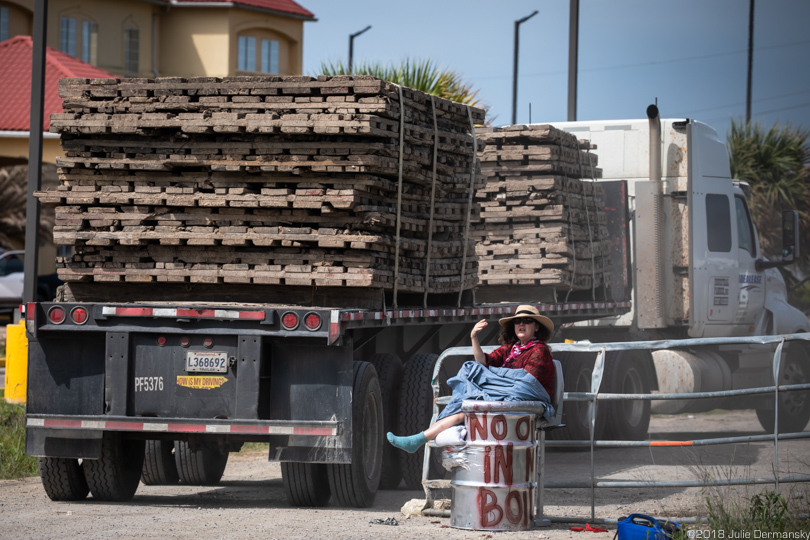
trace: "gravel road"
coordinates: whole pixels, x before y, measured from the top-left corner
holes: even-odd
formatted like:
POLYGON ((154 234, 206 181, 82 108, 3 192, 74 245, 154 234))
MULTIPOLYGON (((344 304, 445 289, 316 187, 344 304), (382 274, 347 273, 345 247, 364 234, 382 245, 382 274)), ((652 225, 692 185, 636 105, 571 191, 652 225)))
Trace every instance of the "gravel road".
MULTIPOLYGON (((0 538, 196 538, 321 538, 325 539, 410 538, 485 539, 501 534, 510 539, 614 538, 615 525, 608 525, 609 533, 570 532, 571 523, 555 523, 549 528, 507 533, 493 533, 449 528, 450 518, 406 517, 399 511, 408 500, 425 497, 421 491, 396 490, 380 492, 372 509, 348 509, 331 506, 319 509, 293 509, 286 503, 279 465, 268 462, 262 452, 232 454, 222 482, 216 487, 172 486, 140 486, 132 502, 123 504, 97 503, 91 498, 79 503, 54 503, 47 498, 37 478, 0 482, 0 538), (369 520, 395 518, 399 525, 372 524, 369 520)), ((734 477, 768 477, 773 475, 773 443, 747 443, 733 445, 675 448, 599 449, 595 455, 596 477, 605 480, 694 480, 705 473, 718 480, 734 477)), ((596 493, 596 517, 615 519, 635 511, 668 518, 705 516, 704 496, 699 489, 651 488, 638 489, 599 489, 596 493)), ((738 411, 713 414, 653 417, 650 438, 662 440, 679 439, 686 440, 762 433, 753 411, 738 411)), ((547 450, 547 477, 550 482, 588 479, 590 474, 590 455, 587 451, 547 450)), ((546 491, 546 516, 590 518, 590 489, 552 489, 546 491)), ((810 474, 810 442, 804 440, 779 442, 779 467, 782 475, 810 474)), ((728 500, 749 496, 756 490, 773 486, 743 487, 723 489, 722 494, 728 500)), ((783 484, 783 492, 806 493, 810 485, 783 484)))

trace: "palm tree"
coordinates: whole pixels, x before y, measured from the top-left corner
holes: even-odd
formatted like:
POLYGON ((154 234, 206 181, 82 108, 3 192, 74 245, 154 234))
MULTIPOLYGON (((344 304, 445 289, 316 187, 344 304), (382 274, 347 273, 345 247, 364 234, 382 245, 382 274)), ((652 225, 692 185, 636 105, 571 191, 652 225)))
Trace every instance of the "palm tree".
MULTIPOLYGON (((772 259, 781 252, 781 210, 798 209, 802 225, 800 241, 802 257, 799 264, 784 268, 785 272, 794 281, 803 281, 810 273, 810 260, 806 250, 810 243, 810 181, 810 131, 777 124, 766 130, 760 124, 732 121, 731 129, 727 138, 732 176, 748 183, 752 189, 751 205, 753 217, 760 235, 764 254, 772 259)), ((810 289, 805 295, 810 301, 810 289)))
MULTIPOLYGON (((353 75, 370 75, 397 84, 425 92, 446 99, 479 108, 488 109, 477 97, 478 91, 473 89, 471 85, 465 84, 460 76, 456 72, 439 67, 430 60, 413 61, 407 58, 400 61, 398 65, 392 63, 387 65, 365 62, 357 66, 353 66, 353 75)), ((321 73, 328 76, 347 75, 347 69, 341 61, 335 62, 322 62, 321 67, 321 73)))

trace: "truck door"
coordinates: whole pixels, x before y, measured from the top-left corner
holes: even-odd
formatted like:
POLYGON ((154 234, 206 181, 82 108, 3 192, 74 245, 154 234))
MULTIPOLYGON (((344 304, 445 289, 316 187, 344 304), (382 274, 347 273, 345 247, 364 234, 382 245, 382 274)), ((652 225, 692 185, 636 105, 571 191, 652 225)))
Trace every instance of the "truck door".
POLYGON ((689 332, 691 337, 714 337, 731 335, 731 327, 737 314, 739 285, 738 234, 736 223, 736 206, 726 147, 711 127, 697 122, 688 121, 686 126, 689 162, 690 256, 691 305, 692 321, 689 332))
POLYGON ((756 270, 756 260, 758 256, 758 242, 748 206, 744 197, 739 193, 734 196, 738 242, 739 268, 739 287, 737 312, 734 319, 735 329, 735 335, 749 335, 754 333, 754 326, 757 318, 764 308, 765 296, 764 272, 756 270))

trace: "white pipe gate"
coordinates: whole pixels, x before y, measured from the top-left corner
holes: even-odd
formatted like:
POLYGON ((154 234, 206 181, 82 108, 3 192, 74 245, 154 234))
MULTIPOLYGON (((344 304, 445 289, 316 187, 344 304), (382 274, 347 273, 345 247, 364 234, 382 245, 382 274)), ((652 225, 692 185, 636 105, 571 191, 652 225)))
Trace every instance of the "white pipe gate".
MULTIPOLYGON (((541 477, 538 482, 538 515, 535 522, 543 521, 543 488, 591 488, 591 516, 589 522, 615 522, 615 519, 595 518, 595 488, 682 488, 766 484, 774 484, 778 494, 780 483, 810 482, 810 475, 779 477, 779 440, 810 439, 810 432, 779 434, 779 392, 810 390, 810 383, 787 385, 777 385, 784 345, 789 341, 810 341, 810 333, 770 336, 721 338, 702 338, 650 341, 602 343, 551 343, 552 355, 557 352, 586 352, 597 353, 592 375, 590 392, 566 392, 563 397, 564 401, 588 401, 589 441, 549 441, 547 445, 555 447, 590 447, 590 482, 547 482, 541 477), (662 394, 630 394, 600 393, 606 352, 643 349, 648 351, 732 344, 775 345, 772 367, 774 385, 768 386, 724 391, 662 394), (715 398, 774 393, 774 434, 715 438, 686 441, 595 441, 596 402, 624 400, 673 400, 715 398), (774 477, 727 479, 721 482, 708 480, 690 481, 605 481, 594 478, 595 447, 655 447, 702 446, 763 441, 774 441, 774 477)), ((449 356, 472 356, 472 347, 454 347, 443 352, 437 360, 432 382, 434 393, 434 420, 440 406, 450 401, 448 396, 439 397, 439 374, 442 362, 449 356)), ((545 517, 546 521, 571 523, 585 521, 581 518, 545 517)), ((430 491, 432 484, 425 474, 423 478, 428 501, 432 499, 430 491)), ((427 514, 446 514, 450 511, 426 511, 427 514)), ((495 350, 496 345, 483 348, 486 353, 495 350)), ((426 450, 425 469, 426 475, 428 455, 426 450)), ((679 519, 686 524, 694 519, 679 519)))

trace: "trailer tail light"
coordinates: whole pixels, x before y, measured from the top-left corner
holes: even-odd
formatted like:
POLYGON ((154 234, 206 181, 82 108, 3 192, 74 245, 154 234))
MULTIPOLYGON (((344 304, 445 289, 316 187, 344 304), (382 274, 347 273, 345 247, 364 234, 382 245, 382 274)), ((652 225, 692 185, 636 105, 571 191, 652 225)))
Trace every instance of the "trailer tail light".
POLYGON ((213 339, 209 337, 210 338, 205 338, 203 341, 203 345, 205 348, 209 348, 209 349, 213 347, 213 339))
POLYGON ((180 340, 180 345, 185 348, 189 347, 190 343, 190 339, 187 337, 181 337, 180 340))
POLYGON ((293 312, 285 312, 281 318, 281 323, 283 328, 287 330, 293 330, 297 328, 299 324, 299 320, 298 315, 293 312))
POLYGON ((314 331, 318 330, 321 326, 322 322, 320 316, 316 313, 312 312, 305 315, 304 322, 306 327, 310 330, 314 331))
POLYGON ((60 306, 53 306, 48 312, 47 316, 49 321, 53 324, 62 324, 66 318, 66 314, 64 309, 60 306))
POLYGON ((87 322, 88 318, 87 310, 81 307, 77 307, 72 310, 70 314, 72 321, 76 324, 81 325, 87 322))
POLYGON ((159 336, 157 339, 157 344, 162 347, 166 345, 167 341, 166 337, 164 336, 159 336))

